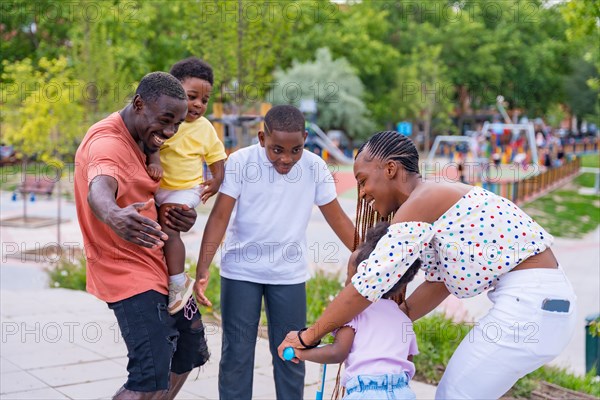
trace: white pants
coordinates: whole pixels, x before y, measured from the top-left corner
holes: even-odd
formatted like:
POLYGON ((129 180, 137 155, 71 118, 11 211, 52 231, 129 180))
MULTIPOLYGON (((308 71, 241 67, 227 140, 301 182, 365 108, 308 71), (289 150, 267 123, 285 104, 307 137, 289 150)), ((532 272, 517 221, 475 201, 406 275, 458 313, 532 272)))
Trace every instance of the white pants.
POLYGON ((176 204, 187 204, 190 208, 194 208, 198 206, 200 202, 200 198, 203 187, 199 185, 189 189, 175 190, 171 190, 159 188, 155 196, 155 201, 158 206, 169 203, 176 204))
POLYGON ((512 387, 517 380, 555 358, 568 344, 574 332, 576 321, 576 296, 561 267, 557 269, 533 269, 514 271, 504 274, 493 291, 488 292, 488 296, 494 304, 488 314, 481 319, 463 340, 451 358, 436 392, 436 399, 452 400, 475 399, 498 399, 512 387), (543 310, 542 305, 545 299, 561 299, 570 301, 569 312, 555 312, 543 310))

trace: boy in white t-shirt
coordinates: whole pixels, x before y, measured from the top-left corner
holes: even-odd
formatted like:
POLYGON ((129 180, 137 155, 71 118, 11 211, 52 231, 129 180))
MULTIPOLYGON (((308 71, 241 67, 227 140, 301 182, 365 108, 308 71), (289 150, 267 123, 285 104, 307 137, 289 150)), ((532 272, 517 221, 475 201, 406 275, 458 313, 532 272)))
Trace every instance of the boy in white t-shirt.
POLYGON ((264 130, 258 133, 260 143, 240 150, 230 155, 225 167, 225 178, 204 230, 197 269, 197 279, 193 289, 200 304, 211 305, 204 294, 209 276, 208 268, 229 224, 221 258, 221 301, 223 340, 219 374, 219 394, 222 399, 251 399, 256 339, 263 296, 268 322, 268 333, 273 362, 277 398, 282 400, 303 398, 304 378, 304 364, 285 363, 278 357, 277 347, 290 329, 299 329, 306 324, 306 300, 305 283, 309 276, 307 260, 306 230, 314 205, 318 206, 332 229, 349 249, 353 247, 354 231, 353 224, 338 203, 333 179, 324 161, 313 153, 303 151, 306 137, 304 116, 293 105, 274 106, 265 117, 264 130))

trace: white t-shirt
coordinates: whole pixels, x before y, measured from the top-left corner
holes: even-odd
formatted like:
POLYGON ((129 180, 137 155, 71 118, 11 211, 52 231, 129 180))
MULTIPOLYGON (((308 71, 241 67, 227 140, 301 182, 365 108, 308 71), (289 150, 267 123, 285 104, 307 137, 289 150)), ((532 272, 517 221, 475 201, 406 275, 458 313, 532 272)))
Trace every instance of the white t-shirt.
POLYGON ((231 154, 225 166, 225 176, 220 192, 237 200, 229 225, 221 254, 221 275, 226 278, 268 284, 295 284, 305 282, 309 277, 307 258, 306 230, 312 211, 313 205, 323 206, 337 198, 334 180, 325 163, 320 157, 308 151, 303 151, 302 157, 287 175, 279 174, 268 159, 264 148, 257 144, 239 150, 231 154))

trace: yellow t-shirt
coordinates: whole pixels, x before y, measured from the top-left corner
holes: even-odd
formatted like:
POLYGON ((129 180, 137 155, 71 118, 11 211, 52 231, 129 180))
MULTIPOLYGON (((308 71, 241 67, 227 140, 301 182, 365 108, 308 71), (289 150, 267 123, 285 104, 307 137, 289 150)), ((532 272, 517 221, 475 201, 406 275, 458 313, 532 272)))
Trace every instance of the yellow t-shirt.
POLYGON ((190 189, 203 182, 203 158, 208 165, 227 158, 223 144, 219 139, 213 126, 204 116, 190 123, 185 122, 180 125, 178 132, 164 143, 160 150, 160 157, 163 175, 160 185, 162 189, 175 190, 190 189))

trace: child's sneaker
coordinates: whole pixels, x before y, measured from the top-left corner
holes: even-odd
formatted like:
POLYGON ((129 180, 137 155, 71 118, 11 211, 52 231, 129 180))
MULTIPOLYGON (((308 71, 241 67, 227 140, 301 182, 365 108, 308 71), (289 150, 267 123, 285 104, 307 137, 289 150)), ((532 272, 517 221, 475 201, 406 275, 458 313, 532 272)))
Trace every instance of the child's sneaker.
POLYGON ((183 308, 193 293, 194 280, 190 278, 187 274, 185 274, 186 282, 182 285, 177 285, 173 282, 169 282, 169 299, 168 310, 171 315, 175 314, 183 308))

